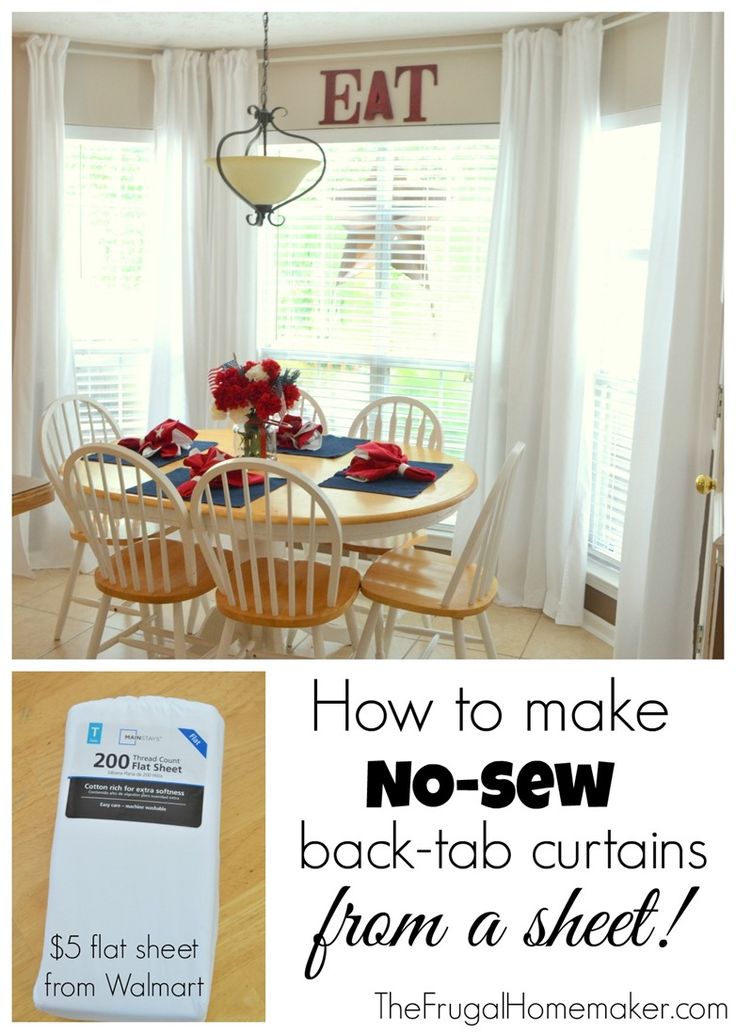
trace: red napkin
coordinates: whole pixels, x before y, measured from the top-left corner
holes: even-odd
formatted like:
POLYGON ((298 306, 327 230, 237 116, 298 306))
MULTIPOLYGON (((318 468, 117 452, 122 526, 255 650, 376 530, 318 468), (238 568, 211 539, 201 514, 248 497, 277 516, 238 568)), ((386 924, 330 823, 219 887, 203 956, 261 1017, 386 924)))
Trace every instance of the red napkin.
POLYGON ((180 422, 172 419, 168 419, 153 428, 142 438, 124 438, 119 440, 118 444, 141 454, 145 457, 149 457, 158 453, 163 458, 177 459, 181 454, 183 450, 189 450, 192 442, 196 437, 197 432, 180 422))
POLYGON ((432 481, 436 479, 436 473, 421 467, 410 466, 400 446, 392 443, 378 442, 369 442, 355 449, 354 457, 345 472, 345 476, 358 481, 369 482, 396 475, 412 480, 423 481, 432 481))
MULTIPOLYGON (((191 469, 192 475, 191 479, 178 486, 179 493, 186 499, 190 498, 197 483, 204 473, 219 463, 234 458, 228 454, 221 451, 213 445, 204 452, 193 450, 188 457, 184 459, 183 464, 191 469)), ((242 471, 234 470, 227 473, 228 486, 235 488, 243 488, 243 482, 242 471)), ((264 475, 248 473, 248 485, 260 484, 264 482, 264 475)), ((221 486, 223 478, 219 477, 212 480, 211 484, 215 487, 221 486)))
POLYGON ((282 448, 301 449, 312 451, 319 449, 322 441, 322 425, 301 418, 295 415, 287 415, 282 418, 277 430, 277 445, 282 448))

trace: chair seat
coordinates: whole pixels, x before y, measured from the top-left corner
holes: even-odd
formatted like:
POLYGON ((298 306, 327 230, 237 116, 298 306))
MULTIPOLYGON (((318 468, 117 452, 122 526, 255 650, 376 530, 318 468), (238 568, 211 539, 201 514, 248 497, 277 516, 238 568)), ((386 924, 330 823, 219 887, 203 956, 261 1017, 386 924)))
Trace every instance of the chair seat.
MULTIPOLYGON (((277 601, 277 614, 273 613, 269 591, 270 582, 268 560, 262 558, 256 561, 259 582, 262 588, 263 613, 258 613, 254 607, 242 609, 238 606, 229 604, 226 595, 218 590, 215 597, 218 610, 227 617, 248 624, 278 628, 296 628, 311 627, 326 623, 344 614, 356 598, 360 585, 360 575, 355 569, 347 567, 341 569, 335 606, 331 607, 327 605, 329 566, 317 563, 314 567, 314 602, 311 614, 306 613, 306 577, 308 565, 307 561, 296 561, 295 613, 292 617, 288 613, 288 561, 278 558, 273 560, 277 601)), ((253 599, 253 579, 250 561, 241 565, 245 594, 249 601, 253 599)))
POLYGON ((467 605, 475 569, 474 563, 466 567, 451 600, 443 605, 442 600, 457 563, 456 559, 446 555, 407 546, 388 552, 369 567, 362 580, 361 591, 370 601, 412 612, 460 619, 481 613, 489 607, 496 594, 497 582, 493 580, 489 592, 475 601, 471 606, 467 605))
MULTIPOLYGON (((170 574, 170 588, 166 589, 164 584, 160 544, 157 540, 150 543, 153 580, 151 590, 133 588, 130 547, 122 550, 121 556, 127 584, 121 586, 120 582, 106 579, 99 568, 95 571, 95 584, 100 591, 109 596, 139 603, 161 604, 182 602, 202 595, 214 588, 214 581, 199 550, 195 549, 196 567, 196 579, 194 584, 188 584, 184 560, 185 554, 183 545, 175 540, 167 540, 167 552, 170 574)), ((143 577, 144 567, 141 543, 134 547, 142 582, 147 580, 143 577)))

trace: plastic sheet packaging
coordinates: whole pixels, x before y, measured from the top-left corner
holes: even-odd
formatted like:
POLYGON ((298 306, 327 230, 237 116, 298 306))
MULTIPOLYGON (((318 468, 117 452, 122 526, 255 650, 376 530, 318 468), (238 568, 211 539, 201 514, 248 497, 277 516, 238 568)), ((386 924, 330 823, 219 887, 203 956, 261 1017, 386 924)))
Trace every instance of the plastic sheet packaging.
POLYGON ((64 756, 51 859, 48 901, 42 959, 33 998, 37 1009, 69 1019, 127 1021, 203 1021, 207 1015, 214 966, 218 912, 220 806, 224 723, 216 708, 202 703, 152 696, 105 699, 72 706, 67 716, 64 756))

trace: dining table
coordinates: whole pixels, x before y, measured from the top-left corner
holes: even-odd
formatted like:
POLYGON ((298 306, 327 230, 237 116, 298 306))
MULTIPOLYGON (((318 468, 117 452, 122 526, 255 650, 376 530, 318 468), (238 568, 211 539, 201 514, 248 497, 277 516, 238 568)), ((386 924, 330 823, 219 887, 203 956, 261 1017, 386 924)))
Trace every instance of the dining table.
POLYGON ((21 475, 12 474, 12 516, 14 517, 52 502, 54 498, 54 489, 48 480, 21 475))
MULTIPOLYGON (((452 514, 462 502, 473 493, 477 485, 477 476, 470 465, 437 449, 407 445, 406 450, 410 463, 420 466, 424 463, 442 463, 451 465, 449 470, 411 499, 403 496, 362 491, 353 482, 354 490, 346 478, 346 488, 324 488, 339 518, 344 538, 352 543, 358 543, 381 537, 402 535, 425 529, 452 514)), ((278 465, 291 468, 310 478, 319 485, 349 465, 353 450, 336 458, 315 456, 305 449, 295 452, 277 452, 275 458, 278 465)), ((199 442, 214 442, 222 451, 232 455, 234 451, 232 427, 199 429, 193 447, 199 442)), ((274 490, 270 500, 270 530, 287 521, 286 495, 274 490)), ((309 519, 309 501, 295 499, 291 515, 294 524, 307 523, 309 519)), ((253 520, 257 523, 261 519, 265 522, 265 502, 261 499, 252 503, 253 520)), ((159 468, 161 473, 170 474, 183 465, 184 455, 159 468)), ((135 484, 135 471, 131 468, 130 485, 135 484)), ((324 518, 318 518, 318 524, 325 523, 324 518)), ((97 480, 98 472, 94 472, 93 480, 97 480)))
MULTIPOLYGON (((421 446, 404 446, 411 465, 444 464, 447 468, 434 482, 422 484, 422 490, 412 497, 383 493, 376 485, 369 491, 362 490, 358 484, 345 479, 345 487, 326 487, 322 489, 330 500, 340 521, 344 541, 353 546, 389 537, 403 536, 427 529, 454 513, 460 504, 474 492, 477 486, 477 477, 470 464, 436 449, 421 446)), ((306 448, 296 451, 278 451, 273 458, 279 467, 289 467, 310 478, 318 485, 336 476, 349 465, 355 449, 352 444, 346 453, 335 457, 316 456, 306 448)), ((270 496, 268 526, 266 520, 264 497, 251 502, 250 510, 255 527, 262 521, 264 533, 273 539, 280 539, 280 525, 286 528, 288 494, 273 490, 270 496)), ((212 444, 229 455, 235 454, 233 430, 231 426, 199 429, 191 447, 203 451, 212 444)), ((216 609, 210 609, 197 633, 199 638, 215 644, 218 640, 223 618, 216 609)), ((295 526, 309 521, 309 500, 299 492, 291 501, 291 520, 295 526)), ((160 473, 169 476, 185 465, 183 455, 166 464, 157 463, 160 473)), ((325 540, 329 539, 331 532, 324 517, 319 515, 314 539, 320 542, 320 527, 324 527, 325 540)), ((161 517, 156 499, 143 497, 140 502, 150 505, 151 516, 155 521, 161 517)), ((103 464, 90 464, 91 487, 101 479, 103 464)), ((245 507, 233 510, 234 518, 242 517, 245 531, 245 507)), ((136 468, 130 466, 130 487, 136 484, 136 468)), ((224 507, 215 506, 215 512, 224 517, 227 512, 224 507)), ((339 632, 334 637, 336 641, 343 641, 345 633, 339 632)), ((141 513, 141 518, 148 521, 148 514, 141 513)))

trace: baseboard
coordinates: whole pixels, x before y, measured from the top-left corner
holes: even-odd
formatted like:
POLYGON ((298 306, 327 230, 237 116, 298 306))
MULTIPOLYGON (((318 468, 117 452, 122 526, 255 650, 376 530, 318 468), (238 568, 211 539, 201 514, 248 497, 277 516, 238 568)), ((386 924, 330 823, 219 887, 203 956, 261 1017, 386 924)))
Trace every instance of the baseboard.
POLYGON ((591 634, 605 643, 610 646, 614 645, 615 626, 604 620, 599 616, 584 609, 583 618, 583 628, 591 634))

